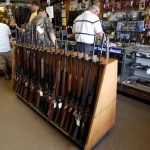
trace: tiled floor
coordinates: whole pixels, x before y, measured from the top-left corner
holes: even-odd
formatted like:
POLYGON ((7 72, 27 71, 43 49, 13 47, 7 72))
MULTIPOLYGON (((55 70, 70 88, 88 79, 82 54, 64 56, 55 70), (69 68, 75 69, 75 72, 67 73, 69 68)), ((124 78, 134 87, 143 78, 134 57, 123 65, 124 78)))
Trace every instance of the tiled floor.
MULTIPOLYGON (((6 81, 0 77, 0 150, 77 150, 78 148, 45 121, 36 113, 28 107, 22 101, 17 98, 15 94, 11 89, 10 85, 10 81, 6 81)), ((117 108, 117 121, 115 126, 108 134, 93 150, 150 150, 150 106, 144 104, 131 99, 121 95, 118 95, 117 108)))

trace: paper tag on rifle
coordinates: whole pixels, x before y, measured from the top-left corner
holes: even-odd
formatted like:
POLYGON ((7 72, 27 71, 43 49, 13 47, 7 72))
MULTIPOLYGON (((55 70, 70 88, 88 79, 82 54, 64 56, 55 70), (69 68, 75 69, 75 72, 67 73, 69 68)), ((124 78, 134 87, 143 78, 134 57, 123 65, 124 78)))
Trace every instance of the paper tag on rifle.
POLYGON ((59 103, 58 106, 59 109, 63 108, 62 107, 62 103, 59 103))
POLYGON ((44 30, 39 26, 37 26, 37 31, 41 34, 45 33, 44 32, 44 30))
POLYGON ((63 108, 66 109, 67 109, 68 105, 67 105, 63 108))
POLYGON ((79 126, 80 126, 80 120, 77 119, 76 121, 76 125, 79 126))
POLYGON ((54 102, 54 108, 58 107, 57 106, 57 102, 54 102))
POLYGON ((150 74, 150 68, 148 69, 147 70, 147 74, 150 74))
POLYGON ((43 91, 40 90, 39 93, 42 98, 43 95, 43 91))
POLYGON ((26 83, 25 81, 25 87, 29 86, 28 85, 27 81, 26 83))

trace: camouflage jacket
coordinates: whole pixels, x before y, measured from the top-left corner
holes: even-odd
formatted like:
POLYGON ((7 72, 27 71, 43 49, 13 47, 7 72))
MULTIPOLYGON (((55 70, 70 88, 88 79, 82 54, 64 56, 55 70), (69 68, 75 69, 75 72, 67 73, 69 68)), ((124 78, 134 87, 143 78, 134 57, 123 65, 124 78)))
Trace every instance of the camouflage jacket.
POLYGON ((48 17, 44 17, 38 16, 36 17, 32 20, 31 25, 32 27, 36 28, 36 30, 34 34, 36 34, 36 41, 38 44, 42 44, 41 43, 45 45, 43 46, 49 46, 51 42, 50 34, 54 32, 52 23, 51 22, 49 18, 48 17))

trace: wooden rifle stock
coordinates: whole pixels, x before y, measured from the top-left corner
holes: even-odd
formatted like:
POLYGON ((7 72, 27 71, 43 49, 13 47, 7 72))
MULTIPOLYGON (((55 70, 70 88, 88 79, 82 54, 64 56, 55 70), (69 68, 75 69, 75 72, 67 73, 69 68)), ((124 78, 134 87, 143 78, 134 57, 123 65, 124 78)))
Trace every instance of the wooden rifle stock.
POLYGON ((90 92, 88 97, 88 101, 87 105, 83 114, 85 114, 83 117, 81 125, 81 127, 79 139, 80 143, 85 143, 85 142, 87 135, 88 132, 87 132, 89 128, 90 123, 92 114, 94 107, 94 103, 95 103, 94 101, 96 96, 96 92, 99 76, 100 66, 100 62, 97 63, 99 63, 98 65, 97 72, 96 72, 92 88, 90 92))
POLYGON ((60 76, 60 71, 61 73, 60 66, 60 60, 59 60, 57 69, 56 73, 55 80, 53 88, 53 93, 51 97, 49 97, 50 102, 49 107, 48 116, 49 120, 53 120, 54 114, 57 106, 56 99, 58 95, 59 90, 60 76))
POLYGON ((92 67, 92 62, 91 62, 88 75, 87 75, 85 88, 84 88, 82 96, 82 100, 80 106, 80 108, 77 114, 76 120, 76 124, 75 131, 73 133, 73 139, 76 139, 78 135, 80 126, 81 123, 80 123, 83 116, 83 112, 86 104, 86 100, 89 92, 91 77, 92 67))
POLYGON ((68 99, 70 98, 71 89, 72 83, 71 85, 72 79, 72 59, 71 57, 70 68, 70 72, 67 77, 68 77, 67 80, 67 96, 64 104, 62 109, 61 118, 60 127, 63 128, 66 122, 67 113, 68 111, 69 103, 68 99))
MULTIPOLYGON (((71 100, 69 104, 67 105, 69 105, 67 111, 66 109, 67 113, 66 111, 67 117, 66 115, 65 129, 67 132, 69 130, 70 122, 71 118, 74 118, 73 113, 74 108, 74 104, 76 96, 78 85, 78 57, 76 60, 76 74, 74 78, 75 84, 74 90, 73 88, 73 84, 72 87, 73 91, 71 100)), ((72 90, 70 89, 69 89, 70 91, 72 90)), ((70 85, 69 88, 71 87, 70 85)))
MULTIPOLYGON (((82 75, 79 81, 79 84, 77 92, 77 99, 74 105, 73 112, 73 117, 71 118, 71 122, 69 130, 69 133, 72 134, 73 130, 76 125, 75 126, 76 122, 76 116, 78 111, 80 111, 78 109, 79 105, 78 107, 79 103, 79 102, 81 95, 83 85, 83 81, 84 75, 85 63, 83 59, 82 70, 82 75)), ((76 133, 75 130, 74 133, 76 133)))
POLYGON ((65 41, 65 47, 64 51, 65 49, 64 55, 65 59, 64 57, 64 66, 62 76, 62 83, 61 92, 61 96, 58 100, 58 107, 57 108, 55 120, 54 120, 56 123, 60 121, 61 118, 60 117, 62 110, 65 93, 66 86, 65 82, 66 84, 66 59, 67 55, 66 57, 67 48, 67 44, 65 41))

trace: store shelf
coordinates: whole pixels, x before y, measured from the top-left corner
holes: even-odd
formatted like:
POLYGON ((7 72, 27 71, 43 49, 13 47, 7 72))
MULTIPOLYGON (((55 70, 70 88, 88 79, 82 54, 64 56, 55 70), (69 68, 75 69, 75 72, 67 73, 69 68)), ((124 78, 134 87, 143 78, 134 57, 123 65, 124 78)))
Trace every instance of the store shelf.
MULTIPOLYGON (((146 73, 146 70, 141 70, 143 69, 134 68, 133 66, 129 67, 128 68, 132 70, 136 70, 141 71, 146 73)), ((149 73, 149 75, 150 75, 150 74, 149 73)))
POLYGON ((150 93, 148 92, 144 92, 146 91, 141 88, 136 87, 135 85, 131 85, 124 83, 122 83, 121 85, 121 89, 120 87, 119 91, 130 95, 135 97, 140 98, 140 101, 145 103, 150 104, 150 93))
POLYGON ((150 95, 150 87, 149 87, 139 84, 135 82, 131 83, 133 84, 128 84, 126 83, 127 79, 126 81, 122 82, 122 84, 127 86, 130 87, 131 87, 138 90, 149 93, 150 95))
POLYGON ((150 59, 150 56, 149 58, 147 57, 142 57, 136 56, 137 58, 144 59, 150 59))

